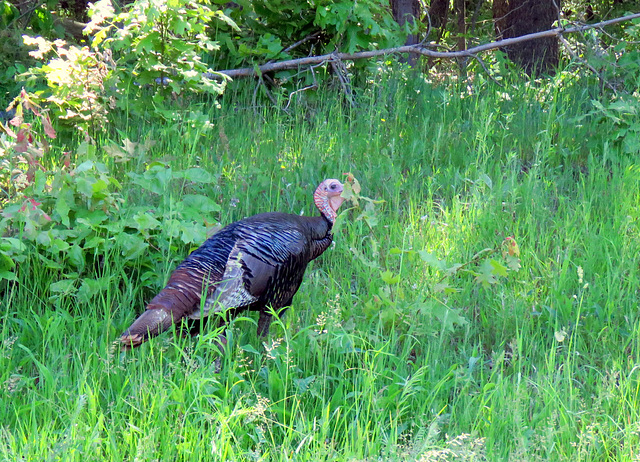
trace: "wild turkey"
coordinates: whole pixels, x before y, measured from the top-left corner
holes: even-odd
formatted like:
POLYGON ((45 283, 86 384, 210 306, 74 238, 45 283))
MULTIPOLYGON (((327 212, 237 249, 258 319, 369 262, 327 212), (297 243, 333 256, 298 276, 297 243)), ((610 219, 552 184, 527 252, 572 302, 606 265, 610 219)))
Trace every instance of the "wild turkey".
POLYGON ((290 306, 293 298, 300 285, 308 263, 323 253, 332 242, 331 230, 339 208, 344 200, 341 196, 343 185, 336 179, 325 179, 314 192, 314 201, 321 213, 321 217, 308 217, 276 212, 258 214, 230 224, 212 236, 186 258, 174 271, 164 289, 151 300, 146 310, 122 335, 120 340, 123 348, 135 347, 146 341, 149 337, 157 335, 184 318, 197 319, 219 311, 231 310, 231 314, 246 309, 259 311, 258 334, 265 337, 272 319, 266 308, 270 306, 276 309, 290 306))

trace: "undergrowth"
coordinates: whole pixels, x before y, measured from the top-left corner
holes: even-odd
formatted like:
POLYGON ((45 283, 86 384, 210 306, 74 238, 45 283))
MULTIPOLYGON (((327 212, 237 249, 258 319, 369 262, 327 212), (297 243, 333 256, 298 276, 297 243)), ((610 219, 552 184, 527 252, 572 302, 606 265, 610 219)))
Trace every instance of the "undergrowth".
POLYGON ((288 112, 253 104, 253 92, 231 85, 215 111, 202 104, 164 120, 113 118, 109 130, 92 140, 59 143, 43 130, 48 122, 33 112, 29 126, 12 126, 30 134, 35 163, 14 150, 11 164, 24 183, 19 192, 7 186, 3 216, 0 346, 0 455, 7 460, 573 460, 634 460, 638 445, 638 284, 640 170, 632 138, 639 113, 614 119, 615 103, 568 71, 548 83, 492 82, 430 84, 417 78, 401 79, 383 75, 357 94, 355 107, 330 92, 318 100, 299 92, 290 102, 288 112), (363 188, 336 224, 335 245, 310 266, 291 309, 274 323, 264 344, 256 337, 252 313, 231 321, 220 373, 216 372, 216 331, 209 329, 191 339, 169 331, 132 352, 121 353, 113 343, 165 281, 177 262, 220 225, 263 211, 315 214, 311 194, 319 181, 350 171, 363 188))

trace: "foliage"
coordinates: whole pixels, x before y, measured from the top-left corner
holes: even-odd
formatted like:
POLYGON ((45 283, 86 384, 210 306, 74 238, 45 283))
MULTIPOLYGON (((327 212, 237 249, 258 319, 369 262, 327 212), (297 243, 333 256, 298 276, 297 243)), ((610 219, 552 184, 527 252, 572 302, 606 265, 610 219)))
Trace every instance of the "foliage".
POLYGON ((405 41, 407 31, 400 28, 391 16, 388 2, 377 0, 343 1, 294 2, 283 0, 269 0, 251 1, 243 0, 224 10, 240 28, 238 32, 222 25, 213 30, 215 38, 226 48, 219 53, 217 60, 231 67, 246 65, 246 61, 260 63, 270 59, 283 59, 338 51, 353 52, 365 49, 380 48, 399 45, 405 41))
MULTIPOLYGON (((396 328, 403 325, 402 321, 417 312, 434 319, 435 332, 441 329, 453 332, 455 327, 467 324, 468 320, 457 311, 447 306, 447 297, 459 291, 454 282, 464 274, 472 275, 477 284, 485 288, 504 281, 510 273, 518 272, 521 266, 519 257, 520 253, 518 245, 514 238, 509 236, 496 248, 486 248, 476 252, 471 259, 463 263, 450 263, 425 250, 418 251, 393 247, 389 249, 389 255, 396 255, 413 260, 417 257, 441 277, 421 290, 424 296, 416 299, 413 294, 409 295, 401 288, 402 276, 384 268, 374 260, 368 260, 361 251, 353 247, 349 248, 354 257, 373 270, 379 272, 380 288, 364 303, 363 312, 369 318, 380 319, 386 328, 396 328), (501 251, 501 258, 495 258, 495 254, 501 251)), ((349 172, 343 196, 353 203, 352 211, 360 212, 353 220, 366 222, 371 232, 368 238, 373 249, 381 247, 376 238, 375 228, 379 225, 379 212, 375 206, 385 201, 376 201, 361 195, 361 185, 349 172), (359 204, 364 202, 365 206, 362 210, 359 204)), ((341 225, 341 220, 336 223, 338 233, 341 225)), ((374 250, 374 256, 380 253, 374 250)), ((342 212, 341 217, 348 213, 342 212)))
POLYGON ((597 134, 590 141, 591 146, 598 144, 605 144, 605 157, 616 156, 619 151, 623 155, 635 155, 640 152, 640 94, 638 90, 640 82, 640 20, 636 20, 622 26, 620 40, 595 29, 581 36, 576 36, 572 45, 580 54, 580 58, 589 63, 591 71, 595 71, 600 84, 610 96, 604 100, 593 99, 591 109, 575 118, 575 122, 581 124, 588 120, 598 125, 597 134))
MULTIPOLYGON (((62 166, 54 163, 51 170, 45 169, 40 160, 46 152, 41 139, 30 123, 23 122, 23 112, 28 109, 42 120, 48 138, 56 138, 49 120, 23 91, 22 99, 15 102, 16 117, 11 122, 15 129, 3 126, 5 133, 2 156, 12 177, 5 179, 7 196, 0 220, 0 236, 0 279, 16 280, 20 264, 31 255, 35 255, 43 268, 63 272, 65 277, 51 284, 52 300, 77 293, 83 301, 106 289, 98 268, 92 266, 114 254, 123 258, 125 268, 145 269, 138 276, 144 286, 158 288, 162 282, 163 254, 175 248, 176 244, 183 246, 202 242, 206 236, 206 226, 201 214, 207 213, 209 217, 220 210, 216 202, 202 194, 185 194, 180 199, 172 197, 170 193, 178 181, 183 191, 191 185, 205 186, 214 183, 215 177, 199 169, 176 170, 156 162, 141 174, 129 172, 130 181, 151 197, 147 206, 129 206, 121 192, 122 185, 112 174, 106 164, 95 160, 97 153, 94 145, 84 142, 79 148, 79 158, 86 159, 74 168, 70 164, 70 154, 66 152, 62 166), (163 199, 152 206, 154 197, 163 199), (155 253, 145 252, 149 248, 157 249, 155 253)), ((111 145, 104 150, 122 161, 127 161, 132 153, 142 157, 148 147, 126 142, 123 148, 111 145)))
POLYGON ((207 117, 215 127, 185 119, 133 125, 128 114, 111 113, 114 143, 79 140, 67 156, 41 108, 25 93, 13 104, 16 114, 3 136, 3 156, 22 179, 22 185, 9 190, 0 224, 0 386, 1 458, 8 460, 396 460, 632 460, 637 454, 639 333, 640 169, 625 144, 633 141, 638 115, 628 94, 603 92, 597 80, 568 69, 550 81, 522 82, 505 76, 500 86, 488 80, 434 82, 409 74, 398 78, 382 66, 376 78, 358 92, 355 107, 345 105, 338 94, 325 93, 319 101, 301 92, 286 112, 253 106, 253 88, 224 96, 207 117), (206 327, 193 339, 169 331, 132 352, 120 353, 112 344, 180 260, 203 240, 212 222, 226 223, 266 210, 315 214, 310 195, 319 180, 349 170, 361 183, 348 176, 346 194, 357 203, 342 210, 334 231, 335 245, 311 265, 288 313, 277 313, 268 339, 256 339, 253 314, 238 317, 227 330, 227 347, 218 373, 217 328, 206 327), (142 131, 148 141, 135 144, 142 131))
POLYGON ((42 66, 30 68, 23 76, 32 79, 43 77, 47 84, 48 91, 39 91, 31 96, 52 110, 52 115, 68 127, 73 126, 88 136, 95 137, 106 126, 108 110, 115 100, 114 96, 108 97, 105 88, 105 81, 112 75, 115 67, 108 54, 93 51, 86 46, 81 48, 71 45, 60 39, 51 42, 41 37, 32 38, 28 36, 23 36, 24 43, 29 46, 37 46, 37 50, 30 52, 31 56, 46 63, 42 66))
MULTIPOLYGON (((208 38, 206 34, 212 22, 221 21, 233 28, 238 29, 232 21, 219 11, 212 10, 205 0, 194 2, 186 0, 138 0, 122 13, 114 15, 110 0, 101 0, 94 6, 92 22, 89 27, 97 28, 106 23, 93 38, 92 46, 112 50, 119 70, 113 82, 123 92, 129 95, 136 94, 135 88, 153 87, 153 101, 159 105, 172 94, 180 94, 186 91, 198 92, 217 96, 224 91, 225 77, 217 74, 203 62, 202 56, 219 48, 218 44, 208 38)), ((129 101, 119 101, 121 106, 129 105, 129 101)))
POLYGON ((234 25, 231 21, 218 11, 213 11, 204 3, 173 0, 138 1, 117 16, 109 0, 103 0, 96 3, 90 13, 93 20, 86 27, 86 32, 95 32, 91 46, 77 47, 59 39, 52 41, 39 37, 24 36, 24 44, 39 48, 29 54, 35 58, 44 61, 43 65, 32 67, 22 76, 32 88, 37 78, 43 78, 48 88, 31 95, 40 103, 51 108, 56 119, 72 124, 91 138, 95 138, 107 125, 109 111, 117 108, 147 111, 149 99, 157 106, 162 107, 165 99, 185 93, 220 95, 224 90, 225 78, 213 72, 201 59, 201 55, 217 48, 217 44, 206 37, 210 21, 222 21, 234 25))
POLYGON ((6 125, 0 122, 0 167, 0 187, 4 195, 0 200, 0 205, 15 199, 18 193, 34 180, 36 172, 45 168, 40 164, 43 157, 50 147, 47 139, 57 138, 48 114, 22 89, 19 96, 14 99, 6 110, 13 115, 6 125), (29 111, 40 121, 45 137, 33 126, 33 122, 27 122, 24 117, 28 117, 29 111))

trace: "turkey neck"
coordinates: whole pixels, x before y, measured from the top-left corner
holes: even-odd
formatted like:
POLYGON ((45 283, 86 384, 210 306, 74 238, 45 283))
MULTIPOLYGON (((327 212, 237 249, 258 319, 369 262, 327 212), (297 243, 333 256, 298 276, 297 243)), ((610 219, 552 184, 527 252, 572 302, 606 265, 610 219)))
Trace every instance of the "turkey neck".
POLYGON ((311 249, 312 259, 316 258, 324 252, 328 248, 332 241, 332 235, 331 231, 333 223, 323 215, 318 217, 300 217, 302 218, 306 218, 305 223, 309 230, 309 234, 311 238, 311 249))

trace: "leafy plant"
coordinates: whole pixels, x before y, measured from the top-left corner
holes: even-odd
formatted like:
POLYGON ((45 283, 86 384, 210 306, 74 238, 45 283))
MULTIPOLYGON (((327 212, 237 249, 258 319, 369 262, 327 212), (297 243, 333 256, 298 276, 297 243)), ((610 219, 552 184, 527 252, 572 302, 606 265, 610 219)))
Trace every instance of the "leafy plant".
MULTIPOLYGON (((203 56, 218 49, 218 43, 208 38, 207 33, 211 23, 220 21, 237 30, 235 23, 220 11, 212 10, 206 0, 194 2, 186 0, 139 0, 131 4, 122 13, 115 15, 110 0, 101 0, 94 5, 90 29, 97 30, 92 42, 93 47, 111 50, 118 67, 113 83, 122 91, 137 93, 135 89, 141 92, 147 86, 153 89, 153 101, 159 104, 172 94, 180 94, 190 91, 218 96, 224 91, 226 79, 223 75, 215 73, 203 60, 203 56)), ((128 105, 130 101, 118 101, 121 106, 128 105)))
POLYGON ((40 161, 49 147, 47 139, 56 139, 56 133, 52 126, 49 116, 32 98, 26 91, 22 90, 19 96, 14 99, 7 109, 7 113, 12 115, 11 119, 6 124, 0 123, 1 132, 0 137, 0 186, 4 195, 0 199, 0 205, 16 198, 18 193, 34 181, 36 172, 45 170, 40 161), (34 121, 26 121, 30 112, 41 123, 44 133, 44 137, 33 125, 34 121))
MULTIPOLYGON (((281 59, 340 51, 354 52, 360 50, 403 44, 408 31, 400 28, 391 15, 388 3, 377 0, 351 1, 340 1, 298 2, 286 0, 262 0, 256 1, 240 0, 234 8, 227 7, 224 11, 241 27, 239 31, 222 24, 212 30, 214 37, 223 47, 216 57, 218 61, 232 67, 240 66, 248 62, 263 62, 270 59, 281 59)), ((282 72, 283 76, 291 72, 282 72)))
POLYGON ((53 112, 55 118, 70 127, 74 127, 94 138, 106 124, 108 111, 115 98, 106 96, 105 81, 114 69, 113 63, 106 54, 84 47, 69 45, 63 40, 48 41, 42 37, 33 38, 25 35, 23 39, 26 45, 38 47, 29 54, 35 58, 46 62, 40 67, 33 67, 23 75, 29 78, 43 77, 47 84, 48 92, 39 91, 34 94, 41 104, 46 104, 53 112))
MULTIPOLYGON (((68 153, 49 170, 39 161, 44 153, 43 138, 31 124, 24 121, 24 112, 29 111, 42 120, 42 126, 47 136, 54 139, 55 133, 48 118, 25 92, 12 105, 16 115, 9 126, 4 126, 2 157, 12 177, 3 178, 7 190, 0 222, 0 279, 17 280, 18 267, 30 254, 45 269, 58 272, 63 276, 50 285, 52 301, 71 294, 85 300, 109 287, 109 280, 102 280, 100 265, 111 253, 121 256, 123 268, 140 273, 141 285, 157 289, 163 281, 164 255, 175 252, 176 246, 199 245, 207 236, 207 221, 221 209, 208 195, 197 193, 198 187, 216 183, 217 177, 197 168, 175 171, 159 163, 153 163, 142 173, 129 172, 132 183, 141 187, 140 194, 149 195, 146 206, 130 206, 122 194, 122 184, 113 175, 105 163, 95 160, 85 160, 73 168, 68 153), (170 193, 179 181, 181 188, 189 187, 194 192, 175 199, 170 193), (145 252, 151 247, 157 252, 145 252)), ((80 158, 96 159, 96 146, 86 142, 79 147, 80 158)), ((127 161, 120 148, 110 145, 104 152, 118 156, 118 160, 127 161)), ((123 149, 139 153, 151 144, 136 145, 128 141, 123 149)))

